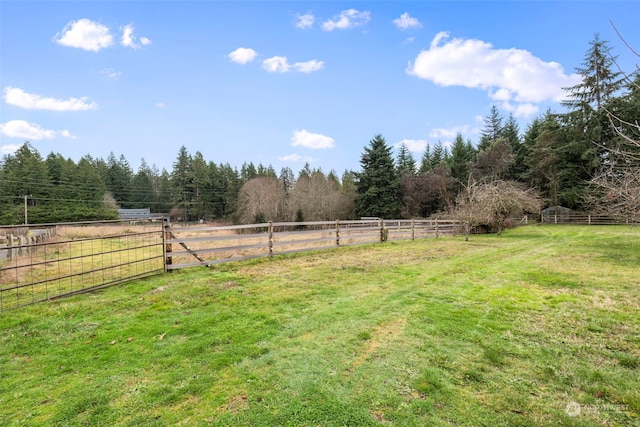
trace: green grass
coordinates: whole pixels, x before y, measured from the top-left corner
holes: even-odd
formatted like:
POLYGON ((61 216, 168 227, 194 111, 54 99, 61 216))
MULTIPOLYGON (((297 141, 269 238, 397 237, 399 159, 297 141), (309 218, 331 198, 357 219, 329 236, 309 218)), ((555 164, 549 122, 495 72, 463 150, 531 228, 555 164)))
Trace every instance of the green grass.
POLYGON ((232 426, 541 426, 640 425, 640 229, 620 226, 531 226, 505 232, 502 236, 472 236, 469 243, 458 237, 362 246, 180 271, 58 301, 0 313, 0 425, 123 426, 205 425, 232 426), (572 401, 582 406, 581 414, 571 417, 564 408, 572 401))

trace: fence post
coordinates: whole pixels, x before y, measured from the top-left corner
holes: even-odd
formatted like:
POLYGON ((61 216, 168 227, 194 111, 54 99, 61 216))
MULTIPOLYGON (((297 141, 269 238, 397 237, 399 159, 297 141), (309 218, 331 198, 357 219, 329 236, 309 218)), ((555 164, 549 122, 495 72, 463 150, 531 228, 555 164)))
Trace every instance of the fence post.
POLYGON ((435 237, 438 238, 439 236, 439 221, 437 218, 435 221, 435 237))
POLYGON ((268 237, 269 241, 268 242, 269 258, 273 256, 273 222, 269 220, 268 237))
POLYGON ((555 213, 554 216, 554 223, 556 224, 558 223, 557 218, 557 213, 555 213))
POLYGON ((339 224, 340 220, 338 218, 336 221, 336 246, 340 247, 340 231, 339 224))
POLYGON ((380 235, 380 242, 385 242, 386 240, 386 232, 383 219, 379 219, 380 235))
POLYGON ((13 247, 14 238, 13 234, 9 234, 8 237, 8 247, 7 258, 10 262, 13 258, 13 252, 12 245, 13 247))
POLYGON ((172 244, 166 242, 171 238, 170 223, 167 221, 163 228, 164 228, 163 233, 163 239, 164 253, 165 251, 164 258, 164 268, 165 272, 170 272, 172 271, 168 266, 172 265, 172 256, 170 255, 172 251, 172 244))
POLYGON ((411 220, 411 240, 414 241, 415 239, 415 220, 413 217, 411 220))
POLYGON ((591 215, 588 215, 588 225, 591 225, 591 215))

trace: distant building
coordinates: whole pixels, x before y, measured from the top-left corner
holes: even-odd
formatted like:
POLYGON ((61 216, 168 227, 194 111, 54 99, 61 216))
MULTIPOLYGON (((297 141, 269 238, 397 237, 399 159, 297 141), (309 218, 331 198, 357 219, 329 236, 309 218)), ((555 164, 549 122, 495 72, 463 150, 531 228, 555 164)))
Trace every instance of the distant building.
POLYGON ((152 217, 150 210, 150 208, 146 208, 142 209, 118 209, 118 213, 119 219, 126 220, 147 219, 151 219, 152 217))

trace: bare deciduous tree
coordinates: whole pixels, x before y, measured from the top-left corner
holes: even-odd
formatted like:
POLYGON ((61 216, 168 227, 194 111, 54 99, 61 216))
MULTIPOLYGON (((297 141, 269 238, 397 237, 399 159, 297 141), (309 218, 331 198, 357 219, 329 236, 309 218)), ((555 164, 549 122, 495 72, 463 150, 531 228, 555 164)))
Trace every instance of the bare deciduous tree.
POLYGON ((245 224, 267 221, 278 221, 284 219, 286 214, 285 198, 285 192, 283 187, 276 177, 263 177, 248 180, 241 188, 238 197, 238 221, 245 224))
POLYGON ((518 182, 497 180, 489 182, 478 182, 470 180, 458 196, 455 215, 467 224, 467 237, 472 228, 483 226, 491 229, 495 228, 499 234, 504 230, 509 218, 527 213, 539 212, 542 205, 540 196, 536 190, 526 187, 518 182))

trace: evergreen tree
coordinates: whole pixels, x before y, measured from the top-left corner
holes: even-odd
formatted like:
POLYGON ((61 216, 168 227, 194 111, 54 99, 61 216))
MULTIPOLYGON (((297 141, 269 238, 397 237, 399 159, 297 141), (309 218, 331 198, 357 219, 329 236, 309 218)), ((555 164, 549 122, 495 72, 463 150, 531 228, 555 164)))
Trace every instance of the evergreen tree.
POLYGON ((397 161, 398 172, 400 176, 407 174, 416 174, 416 164, 415 160, 412 155, 405 143, 403 142, 400 146, 397 161))
POLYGON ((449 154, 446 148, 441 144, 443 143, 439 142, 434 146, 433 152, 431 154, 430 162, 429 166, 428 171, 434 171, 439 166, 444 163, 446 163, 449 157, 449 154))
POLYGON ((180 217, 184 220, 188 220, 190 213, 190 202, 192 199, 192 175, 190 172, 191 160, 191 156, 188 152, 185 146, 181 146, 176 160, 173 164, 173 169, 171 174, 172 194, 173 205, 181 211, 180 217))
POLYGON ((484 120, 484 127, 481 131, 481 138, 478 147, 478 151, 486 150, 490 145, 500 137, 503 129, 502 122, 503 119, 496 105, 492 105, 488 116, 484 120))
POLYGON ((356 215, 361 216, 387 218, 395 218, 400 214, 401 204, 401 183, 395 167, 390 148, 382 136, 378 134, 370 141, 369 146, 365 148, 360 161, 362 169, 357 175, 356 215))
POLYGON ((425 173, 429 171, 431 167, 432 163, 432 156, 430 146, 430 144, 427 144, 426 148, 421 158, 421 161, 419 171, 421 173, 425 173))
POLYGON ((143 158, 137 173, 133 176, 131 187, 132 196, 131 203, 134 208, 155 208, 154 203, 154 192, 149 168, 143 158))
POLYGON ((455 179, 458 183, 457 188, 459 188, 467 183, 469 171, 469 165, 474 161, 475 155, 475 150, 470 141, 465 142, 461 134, 458 133, 452 144, 451 153, 448 163, 451 173, 451 177, 455 179))
POLYGON ((190 211, 194 219, 202 219, 206 216, 207 212, 211 212, 212 208, 212 186, 210 180, 210 169, 201 152, 197 151, 192 157, 189 166, 189 176, 190 174, 189 191, 191 198, 190 203, 191 207, 190 211))
POLYGON ((582 81, 576 85, 565 89, 568 99, 562 103, 570 111, 560 116, 563 122, 563 126, 570 134, 568 151, 581 154, 577 159, 584 172, 578 178, 583 181, 589 180, 594 172, 602 163, 607 161, 609 147, 616 138, 615 130, 610 125, 607 115, 606 109, 614 99, 622 84, 621 73, 614 70, 615 60, 608 42, 600 39, 599 35, 595 34, 594 38, 589 43, 590 47, 586 52, 582 66, 575 70, 582 77, 582 81))
POLYGON ((25 196, 27 196, 27 205, 37 207, 29 209, 27 221, 31 223, 47 222, 44 216, 47 212, 48 193, 51 188, 46 164, 36 149, 31 146, 29 142, 25 142, 13 155, 6 155, 2 163, 0 194, 1 211, 0 216, 0 223, 9 224, 17 224, 24 223, 24 206, 25 196))
POLYGON ((285 192, 288 193, 292 189, 295 182, 295 177, 294 173, 291 168, 287 167, 282 167, 280 174, 278 178, 282 185, 285 192))
POLYGON ((255 166, 252 162, 248 163, 244 162, 241 168, 241 179, 243 183, 255 178, 258 177, 258 173, 255 166))
POLYGON ((504 138, 510 146, 511 151, 514 157, 514 161, 513 164, 508 171, 505 178, 511 180, 517 180, 521 176, 525 169, 524 161, 525 151, 522 145, 522 140, 520 134, 519 127, 513 115, 510 113, 501 131, 501 138, 504 138))
POLYGON ((130 200, 131 196, 130 186, 132 181, 133 173, 126 158, 122 155, 117 159, 112 151, 108 157, 106 165, 107 166, 105 183, 108 189, 121 207, 124 208, 131 208, 130 200))

